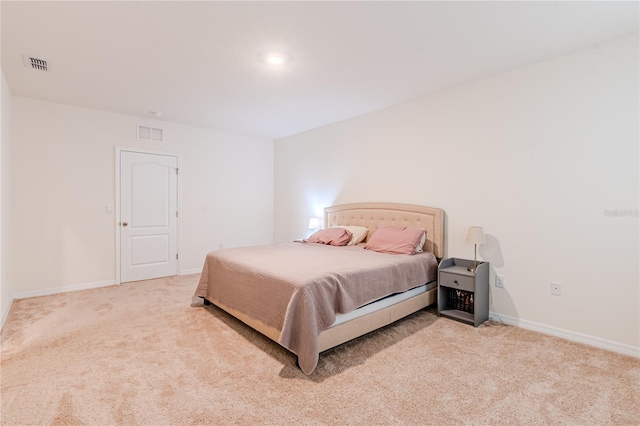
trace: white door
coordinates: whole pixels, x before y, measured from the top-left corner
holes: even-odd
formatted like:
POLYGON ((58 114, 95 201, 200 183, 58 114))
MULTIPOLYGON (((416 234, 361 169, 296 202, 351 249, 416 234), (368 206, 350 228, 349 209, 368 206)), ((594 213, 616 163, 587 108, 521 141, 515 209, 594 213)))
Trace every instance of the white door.
POLYGON ((127 282, 176 275, 178 266, 177 233, 177 157, 173 156, 136 152, 120 151, 120 166, 120 282, 127 282))

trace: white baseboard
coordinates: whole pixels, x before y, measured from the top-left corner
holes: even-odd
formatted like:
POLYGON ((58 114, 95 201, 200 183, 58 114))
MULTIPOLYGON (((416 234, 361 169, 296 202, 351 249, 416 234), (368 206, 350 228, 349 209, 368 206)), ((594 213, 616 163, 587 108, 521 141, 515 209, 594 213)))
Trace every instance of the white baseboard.
POLYGON ((494 312, 490 312, 490 317, 501 320, 506 324, 515 326, 549 335, 566 339, 571 341, 585 344, 614 352, 635 357, 640 359, 640 348, 629 345, 616 342, 579 333, 554 327, 539 323, 508 316, 494 312))
MULTIPOLYGON (((13 299, 20 299, 50 295, 74 291, 90 289, 116 285, 115 279, 106 281, 97 282, 75 285, 61 287, 49 289, 15 293, 13 295, 13 299)), ((189 275, 203 272, 201 268, 195 268, 197 269, 182 270, 180 275, 189 275)))
POLYGON ((75 285, 61 287, 49 289, 30 291, 26 292, 14 293, 13 295, 13 299, 19 299, 43 296, 74 291, 90 289, 104 287, 108 286, 115 285, 115 280, 104 281, 75 285))
POLYGON ((14 299, 12 299, 9 305, 6 310, 6 311, 3 312, 2 317, 0 321, 0 331, 3 328, 9 313, 12 307, 14 299))

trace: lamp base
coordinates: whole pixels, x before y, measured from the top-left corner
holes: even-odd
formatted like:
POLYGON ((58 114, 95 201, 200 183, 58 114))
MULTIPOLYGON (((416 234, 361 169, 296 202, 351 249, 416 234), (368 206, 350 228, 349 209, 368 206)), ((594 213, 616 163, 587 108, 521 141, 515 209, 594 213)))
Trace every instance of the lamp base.
POLYGON ((477 259, 477 244, 474 244, 474 266, 471 268, 468 267, 467 269, 470 273, 471 272, 475 273, 478 264, 477 259))

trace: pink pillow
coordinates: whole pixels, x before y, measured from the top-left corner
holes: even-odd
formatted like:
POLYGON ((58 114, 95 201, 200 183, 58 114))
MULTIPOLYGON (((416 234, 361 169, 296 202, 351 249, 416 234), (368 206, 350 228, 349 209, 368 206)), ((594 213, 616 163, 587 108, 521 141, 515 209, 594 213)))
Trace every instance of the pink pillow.
POLYGON ((406 227, 381 227, 375 231, 364 248, 370 250, 384 253, 401 254, 416 254, 416 248, 424 234, 424 230, 406 227))
POLYGON ((347 245, 350 241, 352 237, 352 233, 346 229, 342 228, 329 228, 325 229, 322 229, 318 231, 311 235, 308 239, 304 240, 306 242, 323 244, 337 246, 343 246, 347 245))

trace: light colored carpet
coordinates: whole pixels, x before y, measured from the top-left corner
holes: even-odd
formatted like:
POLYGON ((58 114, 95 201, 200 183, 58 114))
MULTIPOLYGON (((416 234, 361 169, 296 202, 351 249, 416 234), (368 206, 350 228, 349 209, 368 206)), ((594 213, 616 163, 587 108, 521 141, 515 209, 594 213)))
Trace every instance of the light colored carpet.
POLYGON ((435 316, 432 308, 322 354, 316 372, 306 377, 296 366, 296 357, 215 307, 204 307, 192 296, 198 276, 192 275, 131 283, 105 288, 15 301, 2 334, 1 393, 2 425, 116 425, 265 424, 519 424, 640 425, 640 360, 509 326, 493 325, 476 328, 435 316))

